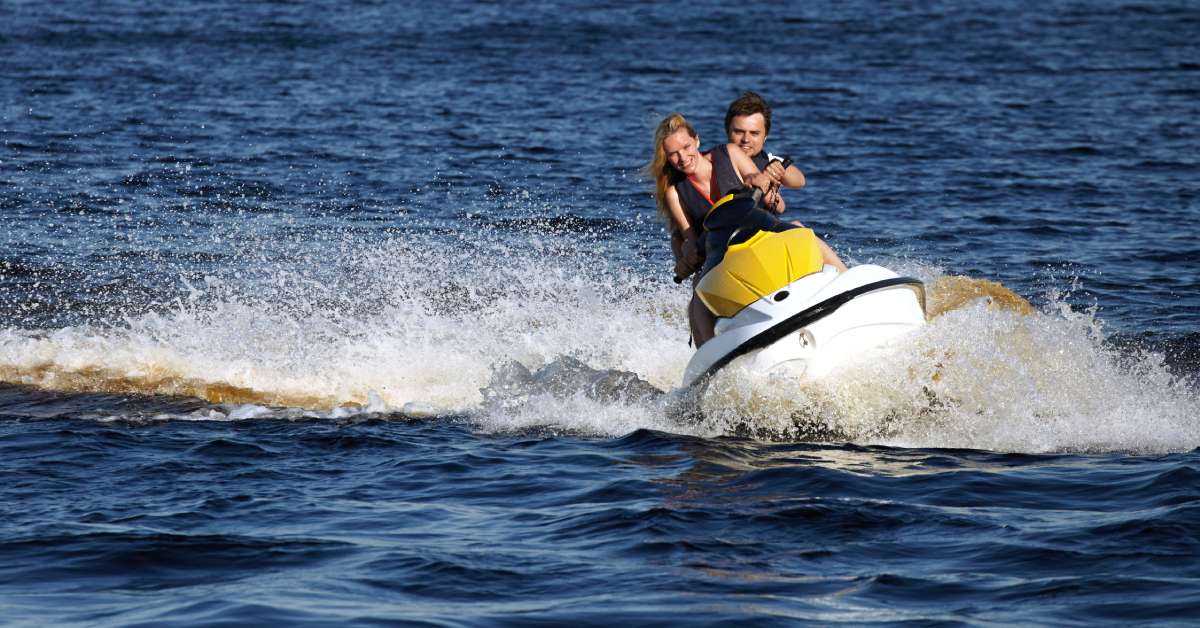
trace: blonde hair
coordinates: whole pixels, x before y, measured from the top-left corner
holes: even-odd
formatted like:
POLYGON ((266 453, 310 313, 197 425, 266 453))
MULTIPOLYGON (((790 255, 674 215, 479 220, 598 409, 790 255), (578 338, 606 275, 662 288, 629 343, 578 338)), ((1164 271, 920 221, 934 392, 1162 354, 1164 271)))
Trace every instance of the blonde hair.
POLYGON ((654 152, 651 160, 642 171, 644 175, 655 181, 655 196, 658 217, 672 234, 679 232, 679 226, 672 220, 666 204, 667 189, 683 178, 683 174, 679 172, 668 162, 663 143, 671 135, 684 128, 693 139, 698 139, 697 133, 682 114, 672 111, 657 126, 654 137, 654 152))

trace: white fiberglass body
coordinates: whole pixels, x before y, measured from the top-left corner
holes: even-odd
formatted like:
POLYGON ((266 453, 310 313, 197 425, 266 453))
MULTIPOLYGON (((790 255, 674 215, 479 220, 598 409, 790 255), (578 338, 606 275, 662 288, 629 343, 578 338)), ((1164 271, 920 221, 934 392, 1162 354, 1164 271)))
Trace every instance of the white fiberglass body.
POLYGON ((924 289, 920 282, 876 265, 859 265, 840 273, 830 266, 796 280, 748 305, 733 317, 717 319, 716 336, 698 349, 688 364, 683 379, 684 386, 690 386, 735 361, 740 368, 763 374, 781 373, 794 377, 819 378, 848 362, 862 359, 891 341, 925 324, 924 289))

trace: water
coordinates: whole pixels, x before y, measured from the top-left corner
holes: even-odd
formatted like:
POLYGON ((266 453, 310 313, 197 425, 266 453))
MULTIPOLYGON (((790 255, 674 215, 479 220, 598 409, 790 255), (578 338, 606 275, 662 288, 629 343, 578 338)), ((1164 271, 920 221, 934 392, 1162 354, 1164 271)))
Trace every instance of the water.
POLYGON ((1191 624, 1200 613, 1200 251, 1197 247, 1200 12, 1192 2, 999 2, 954 3, 634 6, 547 2, 514 7, 449 2, 422 9, 384 4, 6 3, 0 27, 0 573, 0 618, 13 625, 815 623, 1191 624), (1033 302, 1034 316, 969 301, 934 320, 903 352, 809 385, 723 376, 695 406, 676 389, 688 356, 683 289, 669 281, 668 249, 639 170, 660 116, 680 109, 696 123, 706 146, 718 140, 725 105, 746 87, 762 92, 776 111, 769 147, 797 159, 810 185, 788 196, 790 215, 816 228, 851 263, 878 262, 944 287, 953 275, 995 281, 1033 302))

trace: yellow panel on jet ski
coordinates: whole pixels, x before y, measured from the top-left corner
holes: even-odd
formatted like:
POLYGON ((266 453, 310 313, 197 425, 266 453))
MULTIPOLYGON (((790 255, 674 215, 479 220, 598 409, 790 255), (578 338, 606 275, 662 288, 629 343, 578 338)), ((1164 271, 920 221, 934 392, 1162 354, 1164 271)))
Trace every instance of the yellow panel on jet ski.
POLYGON ((760 231, 748 240, 728 247, 723 260, 703 277, 696 288, 697 295, 712 312, 720 317, 731 317, 750 304, 804 276, 820 271, 823 266, 822 256, 815 234, 807 227, 780 232, 760 231))

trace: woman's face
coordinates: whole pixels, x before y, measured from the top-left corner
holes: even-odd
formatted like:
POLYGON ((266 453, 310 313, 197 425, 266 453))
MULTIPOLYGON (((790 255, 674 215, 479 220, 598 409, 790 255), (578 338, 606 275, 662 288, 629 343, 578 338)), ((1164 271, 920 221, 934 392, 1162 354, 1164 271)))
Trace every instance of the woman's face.
POLYGON ((693 138, 688 132, 686 128, 681 128, 663 140, 663 148, 669 163, 677 170, 686 175, 690 175, 694 173, 700 157, 699 153, 698 138, 693 138))

